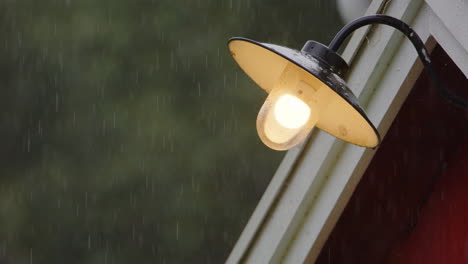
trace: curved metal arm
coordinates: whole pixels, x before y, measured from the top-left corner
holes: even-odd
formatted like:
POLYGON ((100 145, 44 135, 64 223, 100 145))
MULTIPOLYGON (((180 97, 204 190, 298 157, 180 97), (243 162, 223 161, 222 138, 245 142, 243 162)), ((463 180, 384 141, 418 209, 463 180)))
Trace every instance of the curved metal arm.
POLYGON ((351 22, 341 29, 331 42, 329 48, 336 53, 347 37, 358 28, 372 24, 382 24, 390 26, 402 32, 411 41, 417 52, 431 80, 438 90, 439 94, 450 102, 459 107, 464 108, 468 108, 468 101, 448 91, 441 81, 438 75, 432 66, 432 62, 428 54, 426 47, 420 38, 413 29, 401 20, 385 15, 372 15, 368 16, 362 17, 351 22))

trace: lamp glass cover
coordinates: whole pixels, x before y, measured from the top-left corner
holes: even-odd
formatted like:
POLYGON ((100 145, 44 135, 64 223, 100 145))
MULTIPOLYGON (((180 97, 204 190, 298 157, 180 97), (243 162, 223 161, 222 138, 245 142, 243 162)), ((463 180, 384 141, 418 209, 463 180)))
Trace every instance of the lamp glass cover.
POLYGON ((288 64, 284 70, 274 88, 270 93, 259 112, 257 119, 257 131, 262 142, 271 148, 277 150, 284 150, 289 149, 301 143, 317 123, 319 116, 318 108, 314 100, 315 89, 301 78, 301 72, 297 71, 293 64, 288 64))

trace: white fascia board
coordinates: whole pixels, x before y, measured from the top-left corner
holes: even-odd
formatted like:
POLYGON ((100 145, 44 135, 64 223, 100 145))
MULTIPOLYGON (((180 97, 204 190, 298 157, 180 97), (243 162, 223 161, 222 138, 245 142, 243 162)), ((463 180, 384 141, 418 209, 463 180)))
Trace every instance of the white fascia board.
MULTIPOLYGON (((313 178, 314 188, 306 195, 316 199, 308 202, 306 197, 301 205, 303 213, 296 212, 296 223, 295 233, 287 241, 286 250, 272 262, 294 263, 313 262, 317 256, 373 156, 375 151, 344 143, 335 139, 338 150, 335 155, 326 158, 333 161, 333 166, 325 167, 323 175, 308 173, 313 168, 309 166, 320 166, 313 161, 320 154, 318 147, 310 144, 311 153, 305 153, 303 166, 297 168, 295 177, 306 177, 313 178)), ((417 60, 417 54, 410 42, 403 38, 401 33, 385 26, 379 26, 369 37, 369 42, 362 46, 348 79, 348 84, 362 101, 368 102, 366 109, 369 117, 377 127, 383 136, 386 132, 397 111, 393 111, 393 116, 389 109, 399 109, 407 95, 412 83, 416 80, 411 72, 417 60), (413 82, 406 85, 406 91, 401 89, 405 82, 413 82)), ((387 8, 386 14, 399 18, 411 24, 425 41, 430 37, 426 25, 418 19, 413 19, 418 13, 422 2, 406 1, 405 9, 399 4, 405 4, 405 1, 393 1, 387 8)), ((297 189, 290 188, 292 192, 297 189)))
MULTIPOLYGON (((289 151, 276 173, 229 257, 226 263, 301 263, 305 261, 312 263, 318 255, 323 245, 373 156, 375 151, 347 144, 321 131, 314 131, 306 144, 289 151)), ((347 80, 350 87, 364 105, 371 121, 376 124, 383 137, 422 69, 417 59, 417 54, 409 41, 398 32, 387 26, 377 26, 368 34, 369 28, 358 31, 352 37, 342 57, 352 60, 352 66, 347 80)), ((422 0, 374 0, 367 14, 384 13, 403 20, 414 27, 424 41, 429 41, 431 34, 428 24, 438 25, 433 12, 422 0)), ((442 29, 438 30, 440 36, 448 31, 442 29)))
MULTIPOLYGON (((266 221, 271 218, 270 214, 275 208, 277 198, 280 197, 287 185, 287 180, 293 173, 294 169, 297 165, 303 153, 303 149, 309 140, 306 140, 306 142, 288 151, 276 172, 252 215, 230 254, 226 262, 229 264, 242 263, 246 262, 260 235, 263 227, 266 221)), ((365 27, 356 32, 350 40, 343 55, 346 61, 351 61, 363 41, 370 27, 365 27)), ((372 14, 381 13, 381 10, 385 7, 385 3, 390 0, 373 0, 366 13, 367 15, 372 14)), ((327 142, 333 139, 325 133, 321 133, 321 137, 327 137, 327 142)), ((318 131, 314 129, 308 139, 315 137, 318 131)), ((324 159, 328 154, 322 153, 324 159)))
MULTIPOLYGON (((343 59, 348 62, 348 65, 351 66, 352 62, 360 47, 365 40, 368 33, 372 26, 366 26, 359 29, 354 32, 352 37, 347 44, 344 51, 342 55, 343 59)), ((386 4, 390 1, 386 0, 373 0, 369 6, 365 14, 366 15, 381 14, 385 10, 386 4)))
MULTIPOLYGON (((349 144, 345 144, 335 166, 330 169, 328 177, 321 188, 316 200, 310 205, 308 214, 304 217, 303 222, 296 234, 282 260, 283 263, 314 263, 333 228, 350 198, 354 190, 365 171, 373 156, 374 151, 363 149, 349 144)), ((404 41, 386 68, 382 77, 377 84, 378 88, 370 96, 367 111, 371 120, 374 120, 380 132, 386 132, 390 126, 422 69, 415 50, 410 41, 404 41)), ((425 42, 429 41, 430 35, 427 26, 427 19, 428 9, 423 6, 412 26, 425 42)), ((361 55, 367 57, 365 53, 361 55)))
POLYGON ((439 20, 451 34, 462 47, 468 47, 468 0, 426 0, 426 2, 431 8, 439 20))
POLYGON ((429 29, 431 34, 444 49, 458 67, 468 79, 468 1, 452 0, 441 1, 439 0, 428 0, 426 1, 433 13, 432 18, 429 22, 429 29))
MULTIPOLYGON (((345 146, 336 165, 330 172, 316 199, 309 209, 308 215, 304 218, 303 223, 289 246, 282 259, 282 263, 313 263, 319 255, 320 251, 368 165, 374 154, 370 151, 360 151, 350 144, 345 146)), ((367 111, 371 120, 379 120, 378 127, 380 132, 386 132, 390 126, 413 85, 419 76, 422 66, 410 41, 404 41, 376 85, 378 87, 368 100, 367 111)), ((434 10, 435 6, 425 2, 415 15, 411 25, 431 50, 438 42, 464 73, 468 72, 468 43, 460 41, 463 37, 468 37, 465 31, 449 28, 449 24, 444 22, 438 11, 434 10)), ((364 47, 360 58, 354 66, 353 70, 361 72, 365 66, 360 64, 369 62, 364 58, 373 53, 364 47)), ((467 23, 468 18, 457 17, 459 24, 467 23)), ((350 77, 349 83, 353 83, 354 73, 350 77)))

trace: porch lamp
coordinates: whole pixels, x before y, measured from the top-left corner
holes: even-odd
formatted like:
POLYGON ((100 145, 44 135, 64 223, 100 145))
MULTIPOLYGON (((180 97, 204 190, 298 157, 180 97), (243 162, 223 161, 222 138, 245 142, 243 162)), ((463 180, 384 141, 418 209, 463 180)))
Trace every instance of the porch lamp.
POLYGON ((441 83, 436 73, 433 69, 427 50, 419 36, 405 23, 393 17, 382 15, 373 15, 360 18, 349 23, 337 34, 328 47, 315 41, 307 41, 301 51, 281 46, 238 37, 231 38, 228 43, 228 47, 233 58, 251 79, 269 94, 258 115, 256 125, 260 139, 269 147, 276 150, 287 150, 301 143, 315 126, 340 139, 359 146, 371 148, 377 147, 381 140, 377 130, 368 118, 358 101, 343 79, 348 69, 347 63, 337 52, 344 41, 352 32, 361 27, 371 24, 384 24, 392 27, 402 32, 411 41, 432 81, 443 97, 456 105, 464 108, 468 108, 468 102, 450 93, 441 83))

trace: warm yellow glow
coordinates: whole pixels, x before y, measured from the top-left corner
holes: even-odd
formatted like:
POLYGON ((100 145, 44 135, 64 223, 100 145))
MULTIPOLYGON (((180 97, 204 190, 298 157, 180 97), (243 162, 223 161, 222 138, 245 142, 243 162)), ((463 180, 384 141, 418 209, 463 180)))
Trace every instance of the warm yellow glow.
POLYGON ((304 77, 302 73, 297 71, 295 64, 289 64, 284 69, 273 90, 271 90, 265 102, 260 110, 257 120, 257 130, 262 142, 271 148, 277 150, 287 150, 301 143, 317 123, 319 118, 318 104, 315 96, 322 90, 320 86, 316 87, 304 81, 304 77))
POLYGON ((271 148, 277 150, 286 150, 301 143, 318 121, 318 112, 316 107, 316 103, 312 100, 307 100, 308 96, 308 91, 300 90, 306 87, 296 86, 295 89, 276 89, 271 92, 260 110, 257 120, 257 131, 262 141, 271 148))
MULTIPOLYGON (((257 120, 257 128, 258 134, 263 143, 273 149, 278 150, 286 150, 298 145, 303 141, 315 126, 341 139, 360 146, 375 147, 380 143, 378 134, 363 112, 355 106, 356 99, 352 93, 346 93, 345 97, 339 96, 337 92, 320 79, 305 69, 314 67, 315 62, 305 63, 306 58, 285 48, 277 49, 267 44, 262 44, 243 39, 234 39, 229 42, 229 49, 235 60, 245 72, 249 76, 263 89, 269 94, 267 99, 260 110, 257 120), (275 116, 275 105, 280 97, 287 94, 296 97, 309 106, 310 112, 309 120, 299 128, 291 129, 286 127, 287 123, 280 117, 275 116), (298 59, 296 63, 291 62, 298 59)), ((297 117, 294 115, 289 115, 285 120, 297 117)))
POLYGON ((304 125, 309 120, 311 110, 308 105, 298 98, 289 94, 285 94, 280 96, 275 104, 274 109, 274 116, 277 122, 283 126, 290 129, 295 129, 300 127, 304 125))

